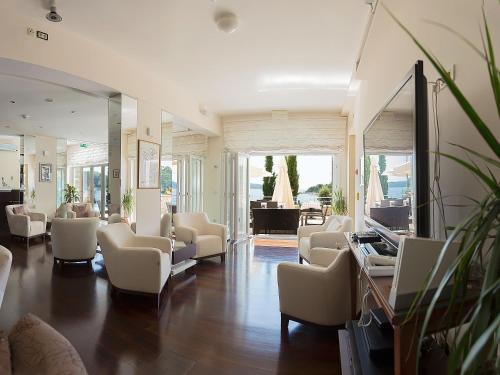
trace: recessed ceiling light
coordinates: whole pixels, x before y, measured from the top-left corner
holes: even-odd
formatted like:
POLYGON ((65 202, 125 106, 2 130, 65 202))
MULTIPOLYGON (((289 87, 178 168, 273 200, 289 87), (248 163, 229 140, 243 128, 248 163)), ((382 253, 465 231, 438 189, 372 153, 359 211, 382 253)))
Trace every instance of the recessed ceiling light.
POLYGON ((31 115, 27 114, 23 114, 20 116, 24 119, 30 119, 31 117, 31 115))
POLYGON ((52 98, 46 98, 45 101, 49 103, 55 102, 54 101, 54 99, 52 98))
POLYGON ((40 129, 43 129, 43 126, 39 126, 40 129))
POLYGON ((76 111, 75 110, 71 110, 71 114, 76 114, 76 111))
POLYGON ((15 104, 17 102, 15 100, 11 100, 9 101, 11 104, 15 104))

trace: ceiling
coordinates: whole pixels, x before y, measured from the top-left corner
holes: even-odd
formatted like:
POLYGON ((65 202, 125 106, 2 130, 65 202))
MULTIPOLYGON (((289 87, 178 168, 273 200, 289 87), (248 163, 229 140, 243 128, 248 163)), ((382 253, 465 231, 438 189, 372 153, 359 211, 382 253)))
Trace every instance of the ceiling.
POLYGON ((96 142, 107 142, 108 124, 108 99, 69 88, 35 80, 0 74, 0 133, 6 134, 44 135, 58 138, 75 139, 96 142))
MULTIPOLYGON (((64 21, 56 26, 78 34, 142 64, 149 69, 165 75, 188 90, 208 110, 222 115, 284 109, 292 111, 326 110, 340 111, 345 102, 348 88, 370 9, 363 0, 176 0, 150 0, 145 4, 132 0, 83 1, 65 0, 57 4, 64 21), (239 18, 240 26, 233 34, 226 34, 218 30, 213 21, 215 13, 223 9, 233 11, 239 18)), ((33 0, 25 1, 3 0, 10 2, 22 13, 42 20, 47 12, 43 5, 47 1, 33 0)))

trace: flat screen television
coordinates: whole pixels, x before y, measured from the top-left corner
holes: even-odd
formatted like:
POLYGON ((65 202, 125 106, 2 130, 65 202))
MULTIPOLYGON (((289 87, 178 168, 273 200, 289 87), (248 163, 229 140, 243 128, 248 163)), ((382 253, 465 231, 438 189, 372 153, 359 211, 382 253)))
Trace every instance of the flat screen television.
POLYGON ((394 245, 398 246, 400 235, 429 237, 430 224, 429 209, 429 165, 428 142, 428 112, 426 79, 423 73, 423 62, 419 60, 413 67, 382 108, 374 117, 364 131, 363 138, 364 152, 362 166, 362 179, 365 191, 365 223, 394 245))

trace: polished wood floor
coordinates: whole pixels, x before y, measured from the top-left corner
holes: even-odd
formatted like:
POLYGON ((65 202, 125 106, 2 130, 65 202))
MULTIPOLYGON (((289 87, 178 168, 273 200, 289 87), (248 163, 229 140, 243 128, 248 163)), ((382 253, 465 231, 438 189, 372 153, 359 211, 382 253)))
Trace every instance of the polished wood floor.
POLYGON ((297 251, 289 248, 255 247, 248 244, 240 245, 229 252, 224 265, 217 260, 204 261, 188 273, 176 276, 169 284, 159 314, 152 300, 146 297, 121 295, 112 300, 102 258, 98 255, 90 268, 85 266, 66 266, 62 269, 53 265, 50 242, 33 241, 29 248, 25 244, 0 235, 0 243, 13 251, 13 265, 0 314, 0 329, 9 330, 23 314, 30 312, 41 317, 68 338, 80 354, 90 374, 283 374, 335 374, 340 373, 337 332, 291 323, 288 337, 281 335, 276 276, 276 265, 283 261, 297 261, 297 251))

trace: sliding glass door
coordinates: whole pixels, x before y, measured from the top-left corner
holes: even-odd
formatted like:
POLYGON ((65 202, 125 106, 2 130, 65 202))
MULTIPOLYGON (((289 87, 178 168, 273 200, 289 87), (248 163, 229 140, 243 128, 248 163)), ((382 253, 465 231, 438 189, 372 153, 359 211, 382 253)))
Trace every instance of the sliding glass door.
POLYGON ((173 194, 175 198, 176 212, 203 212, 203 158, 198 156, 188 155, 178 156, 173 160, 172 169, 173 194))
POLYGON ((81 175, 80 201, 86 203, 92 203, 92 209, 99 212, 101 218, 106 218, 108 213, 108 205, 109 197, 108 193, 109 189, 109 170, 108 165, 96 165, 94 166, 78 167, 74 168, 74 177, 75 187, 80 181, 79 176, 81 175))

